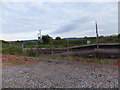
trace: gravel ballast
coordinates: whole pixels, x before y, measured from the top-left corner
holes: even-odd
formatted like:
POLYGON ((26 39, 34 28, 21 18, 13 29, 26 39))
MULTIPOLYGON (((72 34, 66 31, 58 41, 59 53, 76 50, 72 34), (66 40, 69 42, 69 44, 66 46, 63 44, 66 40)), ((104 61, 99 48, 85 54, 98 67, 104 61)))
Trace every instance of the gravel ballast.
POLYGON ((81 62, 59 62, 61 61, 56 62, 52 61, 53 62, 44 61, 40 61, 36 63, 32 63, 26 62, 25 64, 17 65, 6 65, 9 63, 3 63, 2 74, 2 87, 5 88, 118 88, 118 66, 116 65, 105 65, 93 64, 81 62))

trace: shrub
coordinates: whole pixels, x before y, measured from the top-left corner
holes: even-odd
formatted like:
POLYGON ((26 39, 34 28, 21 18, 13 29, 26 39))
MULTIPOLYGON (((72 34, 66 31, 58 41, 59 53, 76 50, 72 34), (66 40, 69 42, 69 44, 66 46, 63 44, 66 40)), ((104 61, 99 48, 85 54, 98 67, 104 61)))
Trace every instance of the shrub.
POLYGON ((26 53, 27 56, 30 56, 35 57, 36 55, 36 53, 31 49, 32 50, 27 50, 26 53))
POLYGON ((22 55, 23 53, 22 48, 21 48, 14 46, 10 46, 12 47, 8 47, 2 48, 2 53, 7 54, 18 55, 22 55))
POLYGON ((54 61, 52 61, 48 60, 50 61, 46 61, 50 63, 54 61))

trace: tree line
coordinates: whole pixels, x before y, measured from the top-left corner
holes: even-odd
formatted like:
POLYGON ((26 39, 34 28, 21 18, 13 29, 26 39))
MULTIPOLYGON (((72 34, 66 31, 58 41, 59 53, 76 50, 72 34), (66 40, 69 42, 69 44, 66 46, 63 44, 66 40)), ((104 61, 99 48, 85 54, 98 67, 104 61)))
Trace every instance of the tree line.
MULTIPOLYGON (((31 41, 24 41, 26 44, 41 44, 50 45, 52 43, 57 45, 58 43, 58 45, 61 44, 61 45, 67 42, 68 39, 70 43, 74 45, 76 44, 80 45, 78 44, 88 44, 85 42, 89 41, 92 43, 90 44, 96 43, 96 37, 86 37, 86 36, 82 38, 62 38, 59 36, 58 36, 54 39, 52 39, 54 38, 49 35, 42 35, 42 42, 37 40, 33 41, 35 40, 31 41)), ((120 35, 120 34, 116 35, 104 36, 99 36, 99 43, 104 43, 115 42, 119 42, 120 40, 119 41, 120 35)), ((22 41, 16 40, 18 41, 12 42, 10 43, 20 44, 18 43, 23 43, 23 41, 22 41)), ((10 42, 7 41, 1 40, 2 44, 7 44, 10 42)))

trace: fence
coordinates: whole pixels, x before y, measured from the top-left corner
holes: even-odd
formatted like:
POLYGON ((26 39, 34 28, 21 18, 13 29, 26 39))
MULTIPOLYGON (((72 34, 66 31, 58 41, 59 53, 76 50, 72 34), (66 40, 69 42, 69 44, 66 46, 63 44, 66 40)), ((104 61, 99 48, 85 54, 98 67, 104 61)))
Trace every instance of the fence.
POLYGON ((118 44, 99 44, 99 49, 95 48, 98 46, 95 44, 91 45, 79 46, 74 47, 58 48, 24 48, 25 51, 30 50, 32 50, 39 55, 44 55, 42 54, 48 55, 52 55, 56 56, 54 55, 65 56, 71 56, 86 57, 90 57, 105 58, 119 58, 120 56, 119 50, 118 48, 120 45, 118 44))
MULTIPOLYGON (((10 43, 4 44, 3 43, 2 48, 7 47, 15 46, 19 47, 30 48, 38 48, 36 47, 43 48, 51 48, 52 47, 57 48, 61 48, 68 47, 77 46, 86 45, 87 44, 87 40, 79 40, 81 39, 75 40, 71 40, 67 39, 69 40, 55 40, 49 41, 51 42, 47 44, 41 43, 37 44, 39 43, 36 41, 31 42, 33 41, 29 42, 24 41, 26 42, 23 42, 19 43, 21 42, 17 43, 12 42, 10 43)), ((92 40, 90 44, 94 43, 92 42, 92 40)))
POLYGON ((95 44, 91 45, 86 45, 87 43, 88 42, 84 40, 80 41, 82 40, 78 41, 80 40, 55 40, 50 43, 48 44, 39 44, 36 42, 34 42, 30 43, 32 42, 27 43, 29 42, 19 43, 14 43, 4 44, 3 43, 2 48, 15 47, 21 48, 23 51, 32 50, 36 53, 38 54, 36 55, 53 55, 51 56, 55 55, 68 56, 68 55, 73 56, 91 57, 101 57, 104 58, 104 57, 109 58, 109 57, 112 58, 119 58, 120 54, 119 56, 119 52, 118 48, 120 45, 117 43, 112 43, 106 44, 108 43, 100 44, 99 45, 100 49, 98 50, 96 50, 96 46, 95 44), (98 56, 97 55, 98 53, 98 56))

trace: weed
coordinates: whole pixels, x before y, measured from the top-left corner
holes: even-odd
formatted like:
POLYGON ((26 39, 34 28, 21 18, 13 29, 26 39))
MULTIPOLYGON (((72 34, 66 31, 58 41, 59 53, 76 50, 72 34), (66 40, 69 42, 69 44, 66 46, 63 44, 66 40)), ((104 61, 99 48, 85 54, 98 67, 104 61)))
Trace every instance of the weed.
POLYGON ((36 55, 36 53, 31 49, 32 50, 27 50, 26 53, 27 56, 30 56, 35 57, 36 55))
POLYGON ((54 61, 52 61, 48 60, 50 61, 46 61, 50 63, 54 61))
POLYGON ((22 55, 23 53, 22 49, 18 47, 14 46, 9 47, 3 48, 2 49, 2 53, 5 54, 18 55, 22 55))

